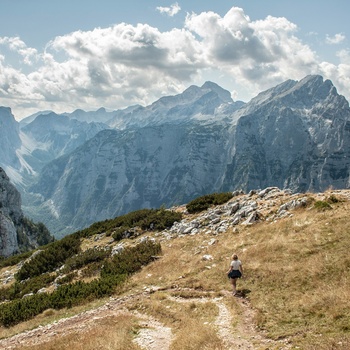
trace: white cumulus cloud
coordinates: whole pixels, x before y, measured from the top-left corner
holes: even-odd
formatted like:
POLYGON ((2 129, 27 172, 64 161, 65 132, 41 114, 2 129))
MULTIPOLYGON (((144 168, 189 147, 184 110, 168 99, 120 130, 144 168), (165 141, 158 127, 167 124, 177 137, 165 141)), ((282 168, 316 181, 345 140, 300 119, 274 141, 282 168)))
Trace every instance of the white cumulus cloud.
POLYGON ((172 17, 178 13, 181 9, 181 8, 177 2, 168 7, 160 7, 160 6, 156 8, 160 13, 163 13, 172 17))
POLYGON ((338 44, 342 42, 346 39, 345 35, 341 33, 338 33, 333 36, 326 35, 326 43, 329 44, 338 44))

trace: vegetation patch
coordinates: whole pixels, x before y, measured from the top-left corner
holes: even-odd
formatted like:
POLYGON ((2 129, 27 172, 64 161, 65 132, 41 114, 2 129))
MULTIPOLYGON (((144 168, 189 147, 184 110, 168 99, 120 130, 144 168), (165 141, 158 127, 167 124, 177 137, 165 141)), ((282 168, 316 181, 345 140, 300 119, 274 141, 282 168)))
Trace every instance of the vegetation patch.
POLYGON ((317 201, 314 203, 314 207, 316 210, 323 211, 332 209, 331 205, 326 201, 317 201))
POLYGON ((104 233, 108 236, 112 235, 114 239, 118 241, 124 238, 129 237, 128 232, 130 233, 130 229, 138 227, 142 230, 153 230, 153 231, 166 229, 171 227, 175 221, 180 221, 183 214, 161 208, 159 209, 141 209, 116 218, 95 223, 88 228, 77 232, 80 237, 86 238, 96 234, 104 233))
POLYGON ((215 193, 202 196, 195 199, 190 202, 186 205, 186 208, 189 213, 193 213, 200 212, 206 210, 210 207, 216 205, 220 205, 225 203, 231 199, 233 197, 231 192, 225 192, 221 193, 215 193))
POLYGON ((37 276, 38 276, 44 273, 53 271, 62 265, 65 261, 67 259, 80 251, 80 240, 79 235, 73 234, 63 238, 62 240, 54 242, 50 244, 42 251, 38 254, 33 257, 30 261, 25 263, 18 272, 15 276, 18 281, 23 280, 37 276))
POLYGON ((33 253, 33 251, 29 251, 24 253, 14 255, 6 258, 1 256, 0 257, 0 268, 1 268, 9 266, 13 266, 26 259, 30 257, 33 253))
POLYGON ((122 252, 114 257, 106 261, 101 273, 101 277, 97 280, 87 283, 79 281, 74 283, 58 287, 55 291, 50 294, 46 293, 36 294, 23 298, 4 303, 0 305, 0 323, 7 327, 32 318, 47 309, 56 309, 69 308, 73 306, 82 304, 97 298, 101 298, 112 294, 116 286, 126 280, 128 276, 141 269, 142 266, 147 264, 154 260, 154 256, 160 254, 161 250, 160 244, 147 241, 140 244, 134 247, 127 248, 122 252))

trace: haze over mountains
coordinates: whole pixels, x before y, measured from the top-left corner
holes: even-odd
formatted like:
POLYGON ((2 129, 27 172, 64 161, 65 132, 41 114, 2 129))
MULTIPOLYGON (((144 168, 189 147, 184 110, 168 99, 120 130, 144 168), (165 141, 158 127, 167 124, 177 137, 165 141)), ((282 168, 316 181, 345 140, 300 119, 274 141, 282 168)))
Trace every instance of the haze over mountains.
POLYGON ((70 114, 58 115, 51 111, 16 122, 9 108, 0 107, 0 164, 14 183, 21 191, 24 203, 23 210, 35 220, 44 222, 52 232, 59 236, 87 226, 93 222, 117 216, 139 208, 166 206, 185 203, 198 196, 208 193, 241 189, 245 191, 272 186, 290 189, 295 192, 312 191, 322 191, 330 187, 349 188, 350 124, 350 111, 348 101, 338 93, 332 82, 319 76, 308 76, 299 82, 290 80, 262 93, 247 103, 233 101, 229 92, 209 81, 200 87, 191 86, 181 94, 161 98, 149 106, 131 106, 124 110, 109 112, 102 108, 95 112, 76 111, 70 114))

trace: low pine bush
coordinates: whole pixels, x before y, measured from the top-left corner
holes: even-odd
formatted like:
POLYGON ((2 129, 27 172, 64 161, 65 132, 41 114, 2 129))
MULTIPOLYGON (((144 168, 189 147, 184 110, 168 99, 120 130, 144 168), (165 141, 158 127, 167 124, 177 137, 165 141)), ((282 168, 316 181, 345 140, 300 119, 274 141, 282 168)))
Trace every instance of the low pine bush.
POLYGON ((73 234, 63 238, 48 245, 46 249, 42 251, 28 262, 24 264, 15 276, 16 279, 20 281, 40 275, 44 273, 53 271, 64 263, 66 259, 76 254, 80 251, 80 239, 78 235, 73 234))
POLYGON ((222 193, 215 193, 202 196, 195 199, 190 202, 186 205, 186 208, 189 213, 194 213, 203 211, 214 205, 220 205, 225 203, 231 199, 232 197, 232 193, 230 192, 224 192, 222 193))
POLYGON ((179 221, 183 218, 181 213, 173 212, 162 208, 160 209, 143 209, 132 212, 116 218, 95 223, 88 228, 77 232, 80 237, 90 237, 93 235, 101 233, 106 233, 107 236, 111 235, 117 241, 118 241, 124 238, 129 229, 136 227, 140 227, 144 230, 161 230, 171 227, 175 221, 179 221))
POLYGON ((324 201, 316 201, 314 204, 314 208, 320 211, 323 211, 328 210, 332 208, 330 204, 328 202, 324 201))
MULTIPOLYGON (((50 308, 55 309, 67 308, 87 302, 97 298, 101 298, 112 294, 115 288, 115 286, 125 281, 128 276, 138 271, 143 266, 154 260, 154 256, 161 254, 161 245, 150 241, 146 241, 134 247, 127 248, 122 252, 111 259, 106 259, 104 266, 101 272, 101 277, 88 283, 80 281, 70 284, 62 285, 50 294, 46 293, 36 294, 23 298, 0 304, 0 324, 6 327, 8 327, 32 318, 45 310, 50 308)), ((20 282, 15 285, 20 286, 20 282)))

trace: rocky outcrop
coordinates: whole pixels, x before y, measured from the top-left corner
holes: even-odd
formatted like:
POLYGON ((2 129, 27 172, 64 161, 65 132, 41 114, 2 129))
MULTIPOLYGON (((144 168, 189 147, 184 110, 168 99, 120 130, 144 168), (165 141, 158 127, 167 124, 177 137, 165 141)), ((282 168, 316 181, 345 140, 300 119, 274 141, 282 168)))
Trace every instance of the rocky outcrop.
POLYGON ((20 194, 14 186, 10 182, 8 177, 2 168, 0 168, 0 256, 8 256, 32 248, 36 248, 40 243, 45 244, 53 240, 46 228, 43 224, 36 225, 24 217, 21 207, 21 198, 20 194))
MULTIPOLYGON (((185 218, 179 222, 175 222, 171 228, 158 233, 154 235, 164 241, 188 235, 202 235, 217 236, 229 230, 236 234, 242 228, 264 222, 274 223, 287 217, 293 217, 295 210, 312 206, 312 202, 316 200, 325 201, 332 197, 346 201, 350 201, 350 190, 341 190, 325 193, 311 194, 307 195, 300 193, 292 194, 289 189, 280 189, 276 187, 270 187, 263 190, 252 190, 246 195, 242 191, 234 192, 234 196, 231 200, 224 204, 212 207, 196 215, 195 218, 190 219, 185 206, 175 207, 169 209, 180 211, 184 213, 185 218)), ((216 239, 212 238, 207 245, 212 245, 216 243, 216 239)))
POLYGON ((19 248, 17 238, 16 226, 14 226, 19 224, 23 215, 21 211, 21 204, 20 195, 14 186, 10 183, 9 179, 1 167, 0 170, 0 255, 4 256, 8 256, 16 252, 18 252, 19 248))
POLYGON ((15 167, 20 167, 20 161, 16 154, 16 150, 21 146, 21 141, 19 135, 19 124, 15 119, 12 113, 10 108, 4 107, 0 107, 0 148, 1 152, 0 159, 0 167, 7 168, 8 166, 15 167))

